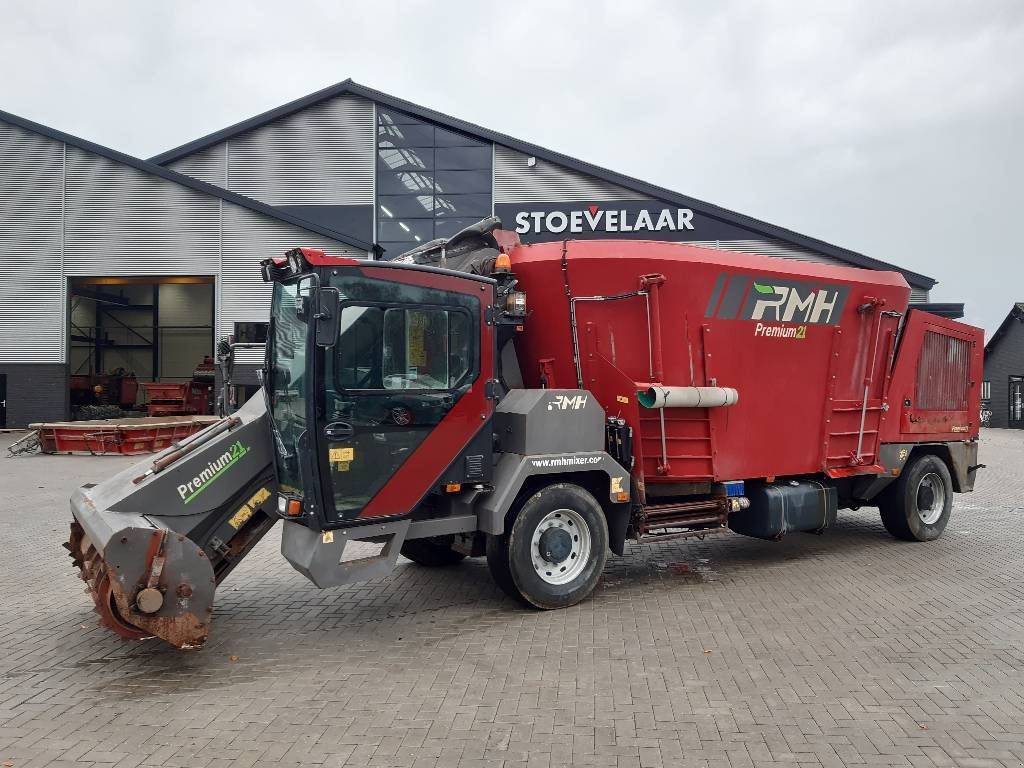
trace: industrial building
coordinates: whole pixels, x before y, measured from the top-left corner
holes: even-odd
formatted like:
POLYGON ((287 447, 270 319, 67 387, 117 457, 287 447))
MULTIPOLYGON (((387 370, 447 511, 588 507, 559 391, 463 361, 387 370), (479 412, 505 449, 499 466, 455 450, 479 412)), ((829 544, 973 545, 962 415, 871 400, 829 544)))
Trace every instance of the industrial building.
POLYGON ((984 378, 982 395, 983 409, 990 413, 988 426, 1006 428, 1024 429, 1024 302, 1017 302, 1011 309, 999 327, 987 342, 985 348, 984 378))
MULTIPOLYGON (((580 238, 639 238, 680 242, 771 256, 902 272, 912 289, 912 302, 926 306, 935 279, 462 121, 347 80, 144 161, 0 111, 0 255, 5 269, 0 304, 0 427, 69 417, 76 387, 109 389, 109 377, 132 372, 139 381, 182 381, 228 335, 260 342, 267 317, 269 293, 259 277, 258 260, 299 245, 368 258, 391 258, 422 242, 447 235, 495 213, 526 242, 580 238)), ((963 305, 928 305, 943 314, 960 317, 963 305)))

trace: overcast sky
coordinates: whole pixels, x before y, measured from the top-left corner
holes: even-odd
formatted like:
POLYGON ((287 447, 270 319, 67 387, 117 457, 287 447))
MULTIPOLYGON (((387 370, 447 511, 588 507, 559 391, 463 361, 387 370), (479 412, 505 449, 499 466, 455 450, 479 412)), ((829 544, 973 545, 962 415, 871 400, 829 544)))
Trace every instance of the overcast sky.
POLYGON ((0 109, 145 158, 348 77, 399 97, 934 277, 936 301, 965 301, 967 320, 993 331, 1015 301, 1024 301, 1024 249, 1016 240, 1024 219, 1024 1, 982 1, 674 2, 364 2, 56 2, 0 0, 0 109))

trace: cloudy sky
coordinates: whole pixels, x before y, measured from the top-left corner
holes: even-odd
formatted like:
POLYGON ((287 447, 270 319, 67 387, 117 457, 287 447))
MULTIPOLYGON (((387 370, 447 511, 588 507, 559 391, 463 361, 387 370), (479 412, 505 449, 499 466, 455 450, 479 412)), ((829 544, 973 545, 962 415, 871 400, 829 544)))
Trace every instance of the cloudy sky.
POLYGON ((403 98, 937 278, 933 301, 966 301, 967 320, 994 331, 1014 300, 1024 302, 1024 249, 1015 238, 1024 221, 1024 1, 957 0, 786 2, 723 0, 716 2, 418 2, 101 2, 0 1, 0 108, 138 156, 147 157, 348 77, 403 98))

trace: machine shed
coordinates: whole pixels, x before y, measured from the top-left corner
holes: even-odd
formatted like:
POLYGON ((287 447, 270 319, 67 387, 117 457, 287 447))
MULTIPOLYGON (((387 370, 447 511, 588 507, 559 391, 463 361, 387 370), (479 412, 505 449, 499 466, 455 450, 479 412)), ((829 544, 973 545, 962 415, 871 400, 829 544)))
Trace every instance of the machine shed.
MULTIPOLYGON (((900 271, 911 288, 911 301, 925 306, 936 280, 855 252, 511 137, 346 80, 144 161, 0 111, 0 255, 7 274, 0 293, 0 428, 68 418, 81 397, 111 399, 118 375, 131 374, 139 381, 182 381, 227 336, 258 343, 264 338, 269 303, 256 266, 259 259, 301 245, 339 254, 388 259, 429 240, 450 235, 486 216, 496 215, 526 243, 581 239, 649 239, 840 266, 900 271)), ((255 348, 241 362, 253 365, 261 356, 255 348)))

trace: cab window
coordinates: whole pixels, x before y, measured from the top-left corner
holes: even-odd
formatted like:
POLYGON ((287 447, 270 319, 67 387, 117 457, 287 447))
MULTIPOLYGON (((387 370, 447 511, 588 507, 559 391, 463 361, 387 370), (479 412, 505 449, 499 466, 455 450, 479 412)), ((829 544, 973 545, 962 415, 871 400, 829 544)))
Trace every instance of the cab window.
POLYGON ((445 390, 456 389, 470 382, 473 365, 473 335, 468 311, 428 307, 409 307, 387 308, 349 305, 343 308, 340 320, 340 338, 336 353, 336 383, 339 389, 418 390, 445 390))

